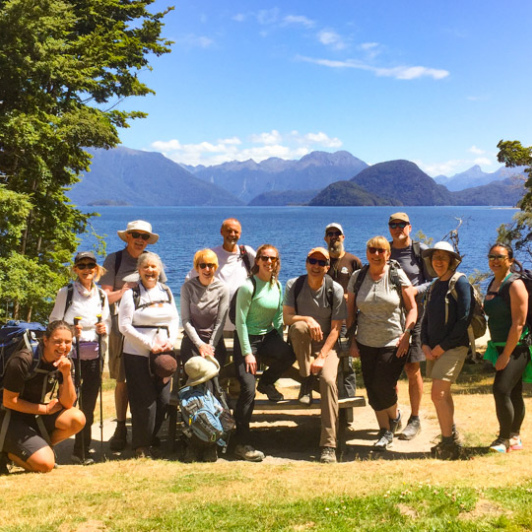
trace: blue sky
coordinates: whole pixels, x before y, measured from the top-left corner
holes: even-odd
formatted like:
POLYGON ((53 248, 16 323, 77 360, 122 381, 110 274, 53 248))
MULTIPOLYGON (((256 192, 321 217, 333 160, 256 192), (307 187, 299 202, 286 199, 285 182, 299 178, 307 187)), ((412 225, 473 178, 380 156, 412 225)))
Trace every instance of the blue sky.
POLYGON ((478 163, 486 173, 500 168, 496 158, 498 140, 516 140, 532 145, 530 92, 532 36, 532 3, 528 0, 445 0, 367 0, 245 1, 201 0, 174 2, 156 0, 151 9, 161 10, 173 4, 176 9, 167 15, 164 36, 174 42, 171 53, 152 61, 153 71, 140 73, 143 81, 156 91, 156 96, 127 100, 122 108, 147 111, 149 118, 133 122, 131 127, 120 132, 124 147, 161 152, 178 163, 211 165, 231 160, 263 160, 271 156, 295 160, 314 150, 330 151, 346 150, 369 164, 396 159, 410 159, 430 175, 453 175, 478 163))

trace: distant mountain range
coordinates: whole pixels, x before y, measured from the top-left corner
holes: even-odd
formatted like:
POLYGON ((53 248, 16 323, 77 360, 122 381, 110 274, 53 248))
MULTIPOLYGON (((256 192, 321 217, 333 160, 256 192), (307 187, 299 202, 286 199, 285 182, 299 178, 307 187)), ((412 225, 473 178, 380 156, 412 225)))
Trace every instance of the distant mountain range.
POLYGON ((444 176, 432 179, 413 163, 405 160, 388 161, 370 166, 344 150, 335 153, 313 152, 296 161, 273 158, 257 163, 251 160, 243 162, 236 161, 210 167, 200 166, 195 167, 179 165, 160 154, 119 147, 112 150, 93 150, 91 170, 67 193, 74 203, 80 205, 125 205, 227 206, 248 204, 252 206, 315 205, 500 205, 515 206, 523 194, 522 169, 502 169, 487 175, 477 166, 449 178, 444 176))

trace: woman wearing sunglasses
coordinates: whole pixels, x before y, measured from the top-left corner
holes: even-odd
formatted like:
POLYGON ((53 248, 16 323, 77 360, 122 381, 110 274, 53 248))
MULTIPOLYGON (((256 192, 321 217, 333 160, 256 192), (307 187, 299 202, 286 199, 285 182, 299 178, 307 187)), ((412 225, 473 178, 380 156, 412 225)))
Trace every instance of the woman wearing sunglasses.
POLYGON ((400 429, 401 415, 398 407, 397 382, 405 364, 410 342, 410 335, 417 319, 417 307, 411 282, 395 261, 389 262, 391 250, 388 240, 382 236, 376 236, 367 242, 366 253, 368 265, 354 273, 348 285, 348 327, 352 329, 356 323, 356 333, 352 337, 350 352, 351 356, 361 359, 361 367, 370 405, 374 409, 379 427, 378 439, 373 448, 379 453, 391 447, 396 430, 400 429))
POLYGON ((447 460, 454 460, 460 457, 462 449, 454 422, 454 405, 451 393, 451 386, 457 379, 463 366, 469 347, 468 327, 470 323, 470 311, 472 302, 472 288, 464 274, 455 273, 461 261, 461 257, 448 242, 441 241, 436 243, 433 248, 424 250, 422 254, 429 273, 436 278, 427 294, 421 334, 422 348, 427 360, 427 377, 432 378, 432 388, 431 395, 437 414, 442 436, 441 441, 431 449, 432 455, 437 458, 447 460))
POLYGON ((237 375, 241 388, 234 414, 237 425, 235 455, 245 460, 257 462, 264 458, 264 454, 250 446, 250 421, 254 406, 256 373, 261 361, 269 365, 262 375, 257 388, 259 392, 267 395, 270 401, 278 402, 284 399, 283 395, 276 389, 274 384, 293 363, 295 359, 292 349, 283 339, 282 289, 278 277, 280 266, 279 251, 272 245, 264 244, 257 250, 255 261, 250 273, 250 278, 238 289, 236 303, 236 330, 234 346, 234 359, 237 375))
MULTIPOLYGON (((229 287, 215 275, 219 265, 218 258, 215 252, 210 249, 201 249, 194 254, 193 267, 199 275, 185 282, 181 289, 181 318, 184 331, 180 352, 181 358, 184 364, 193 356, 214 357, 218 362, 222 368, 226 358, 226 349, 223 336, 223 330, 230 303, 229 287)), ((192 462, 200 460, 204 462, 215 462, 217 458, 217 444, 206 445, 194 438, 188 442, 184 462, 192 462)), ((212 392, 219 397, 219 390, 208 382, 212 392)))
POLYGON ((525 340, 529 332, 526 324, 528 308, 528 293, 525 285, 519 277, 520 264, 514 259, 512 247, 504 244, 496 244, 490 248, 488 256, 490 268, 494 275, 488 289, 484 304, 485 311, 489 318, 488 324, 491 338, 484 358, 492 361, 496 370, 493 390, 499 427, 499 435, 490 447, 490 451, 502 453, 522 449, 520 430, 525 414, 525 405, 523 399, 523 374, 530 360, 529 344, 525 340))
POLYGON ((103 267, 98 266, 94 252, 81 252, 76 255, 72 270, 74 278, 74 282, 60 289, 57 295, 54 307, 49 317, 49 323, 62 319, 73 326, 76 318, 81 318, 75 327, 78 344, 73 354, 76 358, 79 351, 80 359, 79 366, 74 362, 74 369, 80 368, 82 383, 79 393, 79 399, 81 408, 87 420, 84 429, 76 434, 72 458, 74 462, 88 465, 95 461, 88 456, 91 449, 91 427, 93 423, 95 406, 101 381, 100 377, 106 347, 105 343, 99 343, 99 336, 104 339, 111 327, 111 320, 107 295, 96 284, 105 271, 103 267))

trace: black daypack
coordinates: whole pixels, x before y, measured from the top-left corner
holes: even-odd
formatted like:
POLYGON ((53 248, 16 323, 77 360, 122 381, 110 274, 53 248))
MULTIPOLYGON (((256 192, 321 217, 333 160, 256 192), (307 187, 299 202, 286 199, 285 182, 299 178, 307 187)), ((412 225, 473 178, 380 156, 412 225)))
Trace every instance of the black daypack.
POLYGON ((148 303, 140 304, 140 284, 138 284, 132 288, 134 306, 135 310, 146 308, 155 305, 165 303, 171 303, 172 299, 171 291, 168 286, 162 283, 159 283, 165 291, 167 295, 167 300, 163 300, 151 301, 148 303))
MULTIPOLYGON (((73 283, 69 283, 67 286, 67 295, 65 303, 64 316, 72 304, 73 297, 74 287, 73 283)), ((101 288, 97 287, 99 294, 101 306, 102 311, 103 311, 105 303, 106 294, 101 288)))
POLYGON ((28 380, 37 374, 39 365, 41 358, 39 347, 39 340, 43 335, 46 329, 43 325, 35 322, 30 323, 15 321, 8 321, 6 325, 0 328, 0 390, 4 389, 4 378, 7 365, 9 360, 13 354, 24 348, 26 348, 33 353, 33 363, 32 368, 27 379, 28 380))
POLYGON ((249 274, 251 273, 252 265, 251 266, 251 261, 248 253, 244 245, 240 245, 239 247, 240 253, 239 257, 243 262, 248 273, 249 274))
MULTIPOLYGON (((532 270, 524 269, 519 272, 512 272, 508 278, 502 283, 499 290, 499 294, 503 299, 507 305, 511 308, 510 287, 513 281, 520 279, 524 284, 528 293, 528 308, 526 320, 530 332, 532 333, 532 270)), ((489 290, 493 281, 493 279, 487 289, 489 290)))
MULTIPOLYGON (((232 297, 230 303, 228 315, 229 319, 232 324, 236 325, 236 307, 237 295, 240 289, 240 286, 235 292, 232 297)), ((251 298, 252 300, 255 295, 256 289, 256 281, 253 275, 249 279, 251 280, 253 287, 251 298)))

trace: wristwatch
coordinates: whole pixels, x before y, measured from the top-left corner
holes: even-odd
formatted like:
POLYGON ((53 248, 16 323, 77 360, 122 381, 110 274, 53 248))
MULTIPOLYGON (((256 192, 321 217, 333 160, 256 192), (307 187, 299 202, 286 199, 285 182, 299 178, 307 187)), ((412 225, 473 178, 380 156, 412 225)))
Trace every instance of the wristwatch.
POLYGON ((411 336, 412 332, 412 329, 408 328, 406 328, 404 332, 406 333, 407 331, 411 336))

